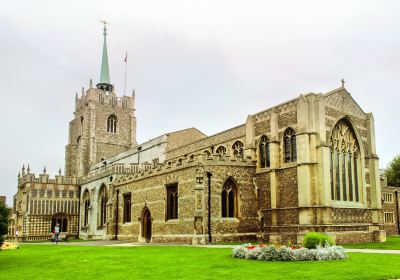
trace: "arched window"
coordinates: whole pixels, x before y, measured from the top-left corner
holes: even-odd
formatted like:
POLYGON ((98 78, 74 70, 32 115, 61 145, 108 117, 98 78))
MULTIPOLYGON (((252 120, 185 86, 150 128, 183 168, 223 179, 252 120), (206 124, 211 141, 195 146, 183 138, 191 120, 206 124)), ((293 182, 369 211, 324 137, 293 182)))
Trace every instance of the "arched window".
POLYGON ((222 190, 221 197, 221 207, 222 213, 221 213, 223 218, 232 218, 237 217, 237 188, 235 184, 232 179, 228 179, 225 183, 222 190))
POLYGON ((77 139, 77 145, 79 146, 81 138, 81 136, 78 136, 77 139))
POLYGON ((54 228, 57 224, 59 224, 60 230, 60 232, 68 232, 68 222, 67 215, 64 213, 55 213, 51 218, 51 232, 53 232, 54 228))
POLYGON ((178 185, 176 184, 170 184, 172 185, 167 185, 167 218, 166 220, 174 219, 178 219, 178 185))
POLYGON ((289 128, 285 131, 284 136, 284 158, 286 163, 291 162, 296 162, 297 160, 297 154, 296 139, 296 135, 294 130, 290 128, 289 128))
POLYGON ((227 150, 225 146, 219 146, 216 151, 217 154, 221 157, 226 154, 227 150))
POLYGON ((128 223, 131 222, 131 193, 127 193, 123 195, 124 203, 123 209, 124 209, 123 221, 124 223, 128 223))
POLYGON ((243 158, 244 157, 244 153, 243 149, 244 145, 241 141, 236 141, 233 145, 232 147, 233 153, 234 156, 237 157, 243 158))
POLYGON ((98 222, 99 227, 102 227, 106 222, 106 218, 107 218, 106 214, 107 200, 106 186, 104 185, 103 184, 101 188, 100 188, 98 205, 99 219, 99 224, 98 222))
POLYGON ((203 152, 206 156, 206 158, 210 158, 211 156, 211 152, 207 150, 206 150, 203 152))
POLYGON ((270 166, 270 142, 267 136, 262 136, 259 143, 259 151, 260 167, 263 168, 269 168, 270 166))
POLYGON ((360 158, 360 147, 354 131, 351 125, 347 119, 341 119, 333 128, 330 139, 330 172, 331 196, 332 200, 359 202, 359 181, 360 175, 359 175, 361 163, 360 158))
POLYGON ((117 117, 115 115, 111 115, 108 117, 107 124, 107 132, 112 133, 116 133, 117 131, 117 117))
POLYGON ((89 192, 87 189, 84 193, 83 197, 84 205, 84 213, 83 226, 88 226, 89 211, 90 205, 90 199, 89 192))

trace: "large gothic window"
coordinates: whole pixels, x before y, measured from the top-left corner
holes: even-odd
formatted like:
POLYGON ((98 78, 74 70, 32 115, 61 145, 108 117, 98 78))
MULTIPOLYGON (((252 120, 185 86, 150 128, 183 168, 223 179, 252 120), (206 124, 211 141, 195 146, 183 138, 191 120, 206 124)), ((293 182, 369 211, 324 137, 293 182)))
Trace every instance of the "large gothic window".
POLYGON ((107 124, 107 132, 112 133, 116 133, 117 131, 117 117, 115 115, 111 115, 108 117, 107 124))
POLYGON ((222 213, 221 213, 223 218, 232 218, 237 217, 237 189, 236 185, 233 181, 232 179, 228 179, 225 183, 222 190, 221 197, 221 207, 222 213))
POLYGON ((360 167, 360 147, 353 129, 350 123, 346 119, 342 119, 333 128, 330 140, 330 172, 331 196, 332 200, 343 201, 359 202, 359 177, 360 167))
POLYGON ((233 153, 234 156, 237 157, 243 158, 244 156, 244 149, 243 151, 244 144, 240 141, 236 141, 233 145, 232 147, 233 153))
POLYGON ((84 205, 84 220, 83 218, 84 223, 83 224, 85 227, 88 226, 89 221, 89 217, 90 201, 89 191, 87 189, 84 193, 83 197, 84 205))
POLYGON ((167 185, 167 215, 166 220, 174 219, 178 219, 178 188, 177 184, 167 185))
POLYGON ((226 147, 224 146, 219 146, 216 151, 217 154, 221 157, 225 155, 227 151, 226 147))
POLYGON ((103 227, 106 222, 106 214, 107 200, 107 196, 106 189, 105 185, 102 185, 102 186, 99 193, 98 209, 99 213, 99 224, 98 222, 99 227, 103 227))
POLYGON ((296 139, 296 135, 294 130, 290 128, 287 128, 284 134, 284 158, 286 163, 291 162, 296 162, 297 160, 297 154, 296 139))
POLYGON ((270 166, 270 142, 267 136, 262 136, 259 143, 259 150, 258 148, 259 153, 260 167, 263 168, 269 168, 270 166))

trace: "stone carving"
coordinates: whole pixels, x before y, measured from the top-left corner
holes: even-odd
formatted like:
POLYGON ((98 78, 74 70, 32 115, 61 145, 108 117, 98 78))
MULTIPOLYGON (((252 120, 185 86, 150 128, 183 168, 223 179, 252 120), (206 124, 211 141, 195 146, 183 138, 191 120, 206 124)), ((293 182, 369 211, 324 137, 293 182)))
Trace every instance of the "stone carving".
POLYGON ((343 112, 347 112, 351 114, 352 115, 362 118, 366 118, 366 115, 345 89, 343 89, 339 91, 331 94, 325 97, 325 103, 338 109, 343 112))

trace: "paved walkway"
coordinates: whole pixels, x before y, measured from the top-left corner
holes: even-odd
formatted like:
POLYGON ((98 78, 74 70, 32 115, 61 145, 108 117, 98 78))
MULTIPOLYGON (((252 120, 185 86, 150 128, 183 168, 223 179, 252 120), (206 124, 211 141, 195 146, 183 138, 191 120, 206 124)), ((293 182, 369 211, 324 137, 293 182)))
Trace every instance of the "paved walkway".
MULTIPOLYGON (((25 243, 31 245, 43 245, 64 246, 101 246, 124 247, 152 246, 165 246, 163 247, 172 246, 176 246, 195 247, 202 248, 225 249, 232 249, 238 245, 193 245, 171 244, 149 243, 142 243, 117 240, 98 240, 96 241, 92 241, 70 242, 60 242, 56 245, 56 244, 50 242, 36 243, 25 243)), ((346 252, 351 253, 362 253, 385 254, 400 254, 400 250, 388 250, 366 249, 345 249, 346 252)))

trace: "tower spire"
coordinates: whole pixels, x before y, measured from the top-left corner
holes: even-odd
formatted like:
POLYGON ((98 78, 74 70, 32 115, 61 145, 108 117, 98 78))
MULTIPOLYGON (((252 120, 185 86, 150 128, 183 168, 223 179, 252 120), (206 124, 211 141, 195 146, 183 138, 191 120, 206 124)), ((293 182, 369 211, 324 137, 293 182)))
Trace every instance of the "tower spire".
POLYGON ((103 33, 104 37, 103 47, 102 58, 101 68, 100 79, 99 83, 96 85, 98 89, 101 89, 107 91, 112 91, 113 86, 111 85, 110 80, 109 69, 108 58, 107 45, 106 41, 107 31, 106 24, 110 24, 104 20, 101 21, 104 25, 103 33))

